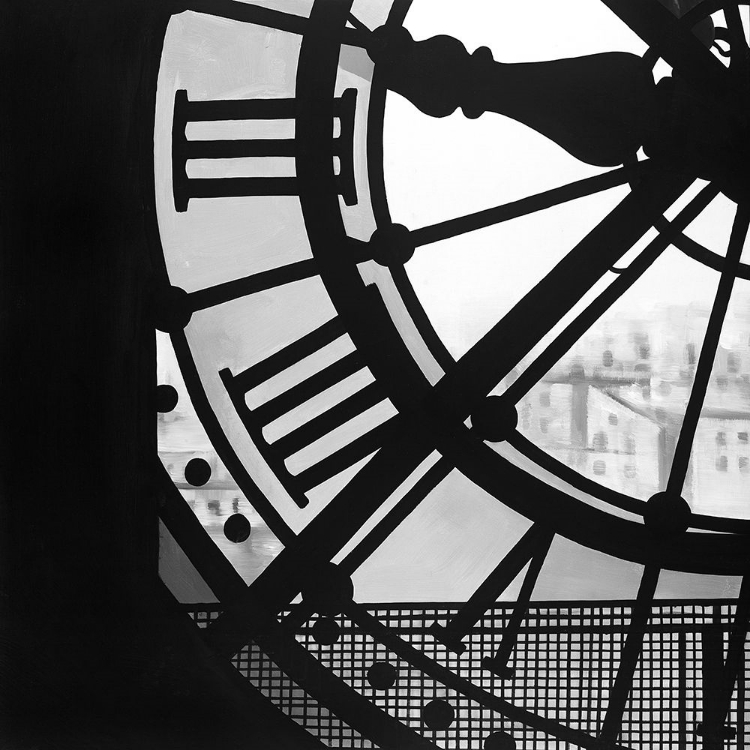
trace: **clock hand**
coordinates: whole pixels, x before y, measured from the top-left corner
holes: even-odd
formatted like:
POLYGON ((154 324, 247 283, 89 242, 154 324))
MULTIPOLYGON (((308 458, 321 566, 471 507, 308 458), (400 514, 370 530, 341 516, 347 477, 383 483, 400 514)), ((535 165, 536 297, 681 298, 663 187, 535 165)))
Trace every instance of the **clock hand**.
POLYGON ((647 62, 632 54, 615 52, 539 63, 506 64, 495 62, 489 49, 483 46, 470 55, 460 41, 444 34, 416 43, 405 28, 384 26, 370 33, 367 48, 381 82, 430 116, 445 117, 460 107, 466 116, 474 119, 488 110, 508 116, 542 133, 581 161, 601 166, 619 165, 643 146, 651 157, 693 163, 697 176, 717 182, 734 199, 746 191, 744 171, 738 165, 748 160, 747 53, 736 8, 728 13, 733 46, 731 75, 706 48, 714 39, 713 22, 705 18, 691 27, 676 20, 693 6, 693 0, 659 0, 673 10, 672 14, 655 0, 603 0, 607 5, 674 68, 674 77, 664 79, 656 86, 647 62))
POLYGON ((650 69, 639 57, 628 53, 615 52, 547 62, 510 64, 495 62, 489 49, 483 46, 470 55, 460 41, 448 36, 438 36, 416 43, 405 28, 383 26, 373 32, 368 50, 376 65, 377 73, 388 88, 402 95, 423 112, 433 117, 445 117, 461 107, 467 117, 474 118, 487 111, 492 111, 512 118, 538 131, 584 162, 602 166, 618 165, 635 152, 656 126, 658 98, 650 69))

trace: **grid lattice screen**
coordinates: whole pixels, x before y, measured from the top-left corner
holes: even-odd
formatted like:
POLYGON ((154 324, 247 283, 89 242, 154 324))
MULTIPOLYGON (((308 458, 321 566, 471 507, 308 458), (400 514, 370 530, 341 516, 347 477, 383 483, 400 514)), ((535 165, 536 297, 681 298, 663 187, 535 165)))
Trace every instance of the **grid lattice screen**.
MULTIPOLYGON (((459 656, 436 641, 429 630, 433 622, 446 623, 461 605, 372 605, 363 607, 404 641, 473 684, 521 708, 587 734, 597 737, 605 715, 630 620, 630 603, 533 604, 529 609, 508 664, 514 670, 511 678, 499 679, 482 667, 480 658, 494 654, 508 625, 512 605, 496 604, 463 641, 468 648, 459 656)), ((632 748, 688 749, 704 747, 698 728, 703 718, 703 685, 720 666, 716 660, 717 646, 725 656, 735 605, 732 601, 662 601, 654 603, 623 720, 619 743, 632 748), (713 651, 706 644, 712 639, 713 651)), ((313 633, 314 617, 300 628, 296 637, 322 664, 380 708, 446 750, 482 750, 485 737, 499 730, 513 736, 518 750, 563 750, 572 744, 507 718, 452 690, 389 651, 343 615, 336 617, 341 633, 333 645, 318 644, 313 633), (449 727, 437 730, 427 727, 422 709, 433 700, 444 701, 455 711, 449 727), (396 667, 395 684, 386 689, 373 689, 367 673, 378 661, 396 667)), ((332 714, 285 675, 254 643, 235 656, 236 668, 279 707, 332 748, 370 748, 374 745, 332 714)), ((750 675, 743 670, 734 692, 726 724, 734 735, 724 747, 745 748, 745 725, 750 719, 747 685, 750 675)), ((219 615, 214 606, 191 605, 188 609, 200 626, 219 615)))

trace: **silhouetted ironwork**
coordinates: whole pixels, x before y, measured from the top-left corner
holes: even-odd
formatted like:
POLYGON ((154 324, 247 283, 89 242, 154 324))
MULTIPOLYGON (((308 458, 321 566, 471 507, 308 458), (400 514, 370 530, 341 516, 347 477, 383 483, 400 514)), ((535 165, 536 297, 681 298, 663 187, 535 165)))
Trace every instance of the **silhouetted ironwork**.
POLYGON ((367 369, 360 354, 355 351, 345 355, 279 395, 252 409, 246 404, 246 394, 302 360, 320 351, 326 346, 345 337, 347 333, 337 316, 260 362, 237 374, 225 368, 219 374, 246 429, 274 467, 276 474, 284 479, 298 507, 305 507, 308 502, 305 491, 317 486, 364 458, 382 446, 395 428, 395 420, 386 420, 301 472, 292 475, 284 461, 368 409, 386 401, 386 395, 379 383, 371 383, 350 396, 331 404, 327 410, 270 444, 263 436, 263 428, 312 398, 321 394, 349 377, 367 369))
POLYGON ((730 299, 734 281, 750 223, 750 207, 746 204, 738 207, 722 272, 700 354, 689 401, 687 406, 673 460, 668 486, 668 490, 677 494, 681 492, 689 461, 696 429, 711 374, 724 320, 730 299))
POLYGON ((416 43, 405 28, 384 26, 374 31, 368 49, 386 86, 405 97, 424 113, 436 117, 448 116, 460 106, 467 117, 476 118, 488 110, 511 117, 545 135, 582 161, 603 166, 615 166, 634 154, 656 127, 658 115, 655 85, 648 66, 636 55, 615 52, 549 62, 516 64, 495 62, 491 51, 483 46, 470 55, 459 40, 443 35, 416 43))
POLYGON ((617 279, 613 282, 570 323, 521 374, 506 390, 504 398, 513 403, 517 403, 569 350, 584 334, 651 266, 669 245, 671 239, 701 213, 718 194, 718 187, 709 184, 687 205, 673 221, 668 232, 660 233, 626 268, 621 270, 617 279))
POLYGON ((528 563, 533 560, 543 562, 554 535, 544 528, 533 525, 498 564, 461 609, 457 615, 443 626, 437 622, 431 628, 434 637, 455 652, 462 653, 466 647, 462 642, 474 625, 508 587, 528 563))
MULTIPOLYGON (((721 190, 734 199, 745 199, 747 142, 746 52, 734 3, 727 15, 731 62, 729 75, 693 33, 695 24, 679 21, 653 0, 604 0, 675 69, 656 87, 649 58, 620 53, 521 65, 498 63, 485 46, 470 54, 458 40, 444 36, 416 42, 398 22, 372 31, 350 12, 350 2, 315 2, 309 18, 220 6, 227 17, 246 15, 302 35, 295 99, 246 102, 190 102, 178 91, 173 139, 175 207, 185 211, 189 198, 243 195, 298 195, 314 258, 181 296, 179 323, 196 310, 319 274, 337 311, 332 321, 239 373, 221 370, 221 378, 249 434, 300 508, 309 503, 305 493, 373 453, 371 460, 299 535, 286 531, 284 550, 249 588, 219 574, 213 585, 231 591, 221 609, 206 619, 206 642, 303 723, 319 722, 318 733, 329 744, 366 748, 370 741, 402 748, 430 747, 435 736, 457 742, 469 737, 513 736, 523 748, 551 747, 560 741, 594 749, 636 741, 651 726, 650 742, 658 747, 695 747, 701 734, 709 750, 726 736, 725 722, 742 725, 747 595, 740 600, 733 625, 728 625, 732 604, 715 603, 710 624, 697 603, 673 603, 669 614, 653 598, 661 566, 735 574, 746 565, 746 537, 690 533, 669 504, 615 497, 612 504, 644 516, 646 526, 588 507, 508 464, 481 442, 498 437, 524 449, 515 429, 515 403, 620 295, 626 291, 721 190), (379 226, 367 244, 347 238, 338 202, 355 203, 352 146, 355 96, 334 97, 340 43, 364 45, 375 63, 372 124, 382 113, 377 89, 399 92, 429 116, 444 117, 460 106, 470 119, 494 111, 530 126, 585 162, 622 168, 513 202, 411 231, 390 221, 383 198, 372 197, 379 226), (397 336, 377 289, 365 289, 355 263, 372 258, 398 276, 416 248, 626 183, 632 192, 456 364, 446 357, 446 375, 432 388, 397 336), (449 606, 374 610, 354 605, 351 574, 454 468, 535 523, 461 609, 449 606), (545 608, 529 601, 554 532, 646 565, 636 604, 581 604, 545 608), (296 476, 284 461, 371 407, 388 400, 400 413, 296 476), (295 119, 294 139, 259 141, 186 141, 185 125, 194 120, 259 118, 295 119), (293 155, 295 176, 201 181, 186 177, 188 159, 293 155), (262 428, 364 368, 377 381, 274 442, 266 441, 262 428), (250 409, 245 398, 251 390, 345 335, 356 349, 270 401, 250 409), (619 274, 614 283, 577 317, 501 399, 487 396, 608 271, 619 274), (435 450, 442 456, 337 566, 330 561, 435 450), (673 222, 663 225, 663 214, 699 176, 713 181, 673 222), (661 233, 626 269, 615 265, 654 224, 661 233), (513 608, 494 602, 527 563, 530 567, 513 608), (582 665, 562 693, 562 677, 551 688, 549 674, 575 662, 582 665), (462 665, 435 642, 470 653, 462 665), (342 135, 333 139, 330 124, 339 117, 342 135), (732 632, 725 664, 722 649, 727 630, 732 632), (634 162, 641 146, 652 159, 634 162), (304 605, 287 610, 300 592, 304 605), (549 707, 565 705, 564 720, 549 707), (342 654, 366 661, 353 667, 342 654), (424 627, 429 617, 447 626, 424 627), (411 688, 399 694, 402 677, 411 688)), ((670 489, 679 492, 733 280, 741 272, 739 258, 749 219, 745 205, 739 209, 727 258, 709 261, 723 272, 670 481, 670 489)), ((175 537, 192 540, 197 531, 170 505, 164 510, 175 537)), ((373 185, 382 185, 382 148, 368 142, 369 169, 373 185)), ((196 543, 195 565, 228 566, 205 549, 205 540, 196 543)), ((743 532, 742 523, 719 519, 721 530, 743 532)), ((554 463, 542 457, 537 462, 564 477, 554 463)), ((207 416, 212 437, 221 431, 207 416)))
MULTIPOLYGON (((358 622, 343 614, 334 619, 340 629, 334 645, 320 644, 314 636, 319 617, 305 622, 294 639, 350 687, 387 715, 400 718, 412 731, 449 747, 461 747, 462 741, 480 741, 499 730, 513 737, 519 750, 557 748, 562 740, 594 750, 614 697, 613 691, 635 615, 631 602, 532 602, 518 634, 511 679, 500 680, 483 667, 479 654, 492 650, 505 637, 515 611, 512 602, 492 605, 470 633, 469 654, 456 655, 432 638, 429 625, 434 619, 450 619, 462 604, 375 604, 359 606, 366 617, 358 622), (449 728, 435 732, 421 725, 420 710, 436 697, 449 703, 456 715, 449 728), (367 677, 372 667, 388 668, 388 679, 376 688, 367 677), (399 654, 376 636, 385 631, 408 648, 399 654), (462 677, 450 684, 440 681, 445 673, 462 677), (368 632, 366 625, 377 621, 378 631, 368 632), (412 649, 420 661, 406 658, 412 649)), ((656 600, 638 616, 643 637, 618 727, 619 739, 604 747, 658 747, 666 750, 703 749, 707 702, 711 702, 703 672, 716 656, 710 649, 728 643, 737 609, 735 600, 656 600), (712 631, 713 643, 706 650, 703 632, 712 631)), ((232 660, 239 671, 284 711, 332 747, 371 748, 370 739, 331 714, 306 691, 304 682, 296 683, 256 644, 249 644, 232 660)), ((726 734, 744 735, 744 715, 750 708, 745 691, 750 676, 743 669, 727 704, 726 734)), ((217 618, 220 607, 188 604, 185 608, 202 628, 217 618)))
MULTIPOLYGON (((192 178, 187 174, 187 161, 201 159, 226 159, 248 157, 296 157, 298 143, 294 137, 283 139, 273 138, 210 140, 189 140, 185 134, 188 123, 237 120, 294 120, 298 106, 293 98, 275 99, 189 100, 185 89, 180 89, 175 93, 172 135, 172 182, 175 210, 186 212, 190 198, 208 198, 270 195, 297 195, 299 191, 296 176, 192 178)), ((338 190, 348 206, 357 202, 353 163, 353 136, 357 89, 348 89, 334 101, 333 116, 340 121, 340 135, 331 138, 333 155, 339 158, 340 170, 336 179, 338 190)))

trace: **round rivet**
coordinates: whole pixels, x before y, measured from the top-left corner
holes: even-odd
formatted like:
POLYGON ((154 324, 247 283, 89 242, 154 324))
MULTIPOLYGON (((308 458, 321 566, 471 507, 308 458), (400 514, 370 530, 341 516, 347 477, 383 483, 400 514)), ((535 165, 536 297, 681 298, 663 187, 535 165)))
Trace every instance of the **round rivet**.
POLYGON ((171 412, 176 406, 178 402, 178 392, 173 386, 166 384, 157 385, 156 394, 156 407, 158 412, 163 413, 171 412))
POLYGON ((387 662, 375 662, 369 669, 367 673, 367 679, 372 688, 379 690, 386 690, 390 688, 395 684, 398 674, 397 668, 393 665, 387 662))
POLYGON ((516 750, 516 742, 512 736, 504 732, 499 731, 493 733, 485 738, 483 745, 483 750, 516 750))
POLYGON ((329 562, 317 567, 312 573, 302 588, 302 597, 304 602, 316 612, 323 615, 334 616, 340 613, 347 603, 352 600, 354 592, 353 584, 350 577, 343 572, 337 565, 329 562))
POLYGON ((211 476, 211 468, 206 460, 199 458, 189 460, 185 467, 184 474, 186 480, 190 485, 198 487, 206 484, 209 480, 211 476))
POLYGON ((249 537, 251 533, 251 525, 248 519, 243 514, 235 513, 225 521, 223 529, 225 537, 230 541, 234 543, 240 543, 246 541, 249 537))
POLYGON ((318 617, 312 627, 312 633, 313 637, 318 644, 327 646, 332 645, 338 641, 340 637, 341 628, 335 619, 328 617, 318 617))
POLYGON ((379 264, 385 266, 401 266, 410 260, 415 251, 415 244, 408 228, 400 224, 392 224, 376 230, 371 237, 369 242, 371 257, 379 264))
POLYGON ((447 701, 440 699, 436 699, 425 705, 422 710, 422 718, 427 727, 434 730, 445 730, 452 724, 455 718, 455 712, 453 708, 447 701))
POLYGON ((187 292, 179 287, 172 286, 161 290, 155 295, 153 309, 155 327, 159 330, 166 333, 175 333, 184 329, 190 321, 192 314, 189 303, 189 296, 187 292))
POLYGON ((661 492, 654 495, 647 501, 644 513, 644 523, 651 532, 660 537, 669 537, 685 532, 689 526, 691 518, 691 509, 687 502, 677 493, 661 492))
POLYGON ((500 442, 509 438, 516 428, 518 421, 518 415, 514 405, 506 402, 501 396, 487 396, 482 403, 471 415, 471 424, 474 431, 480 438, 489 442, 500 442))
POLYGON ((411 35, 403 26, 393 25, 383 26, 374 29, 368 36, 367 51, 369 56, 377 65, 392 68, 397 65, 413 44, 413 39, 411 35))

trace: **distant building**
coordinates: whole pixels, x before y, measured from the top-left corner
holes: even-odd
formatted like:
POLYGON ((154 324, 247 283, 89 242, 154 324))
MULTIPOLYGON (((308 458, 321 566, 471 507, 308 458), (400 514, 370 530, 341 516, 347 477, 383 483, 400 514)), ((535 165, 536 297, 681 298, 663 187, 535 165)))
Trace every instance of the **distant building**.
MULTIPOLYGON (((609 314, 587 332, 518 405, 520 431, 542 449, 579 473, 615 490, 644 500, 666 487, 678 438, 699 359, 709 311, 696 305, 674 305, 654 309, 645 317, 609 314)), ((750 341, 746 332, 750 315, 750 298, 736 298, 725 322, 693 445, 693 453, 682 493, 697 513, 750 518, 750 341)))
MULTIPOLYGON (((565 465, 611 489, 644 500, 666 488, 690 390, 690 385, 671 385, 664 380, 654 387, 634 384, 602 387, 600 377, 582 377, 580 370, 574 368, 567 379, 540 382, 519 404, 519 429, 528 439, 565 465)), ((724 385, 714 383, 707 394, 693 443, 693 451, 682 493, 696 513, 750 518, 750 405, 744 381, 734 378, 724 385)))
POLYGON ((660 477, 659 454, 661 430, 658 424, 588 381, 574 378, 574 382, 542 382, 519 405, 519 429, 530 440, 565 465, 611 489, 645 500, 658 490, 660 477))
POLYGON ((660 449, 663 438, 660 426, 632 409, 629 405, 595 386, 588 389, 587 412, 589 459, 588 474, 607 487, 638 498, 646 499, 659 490, 661 476, 660 449))

